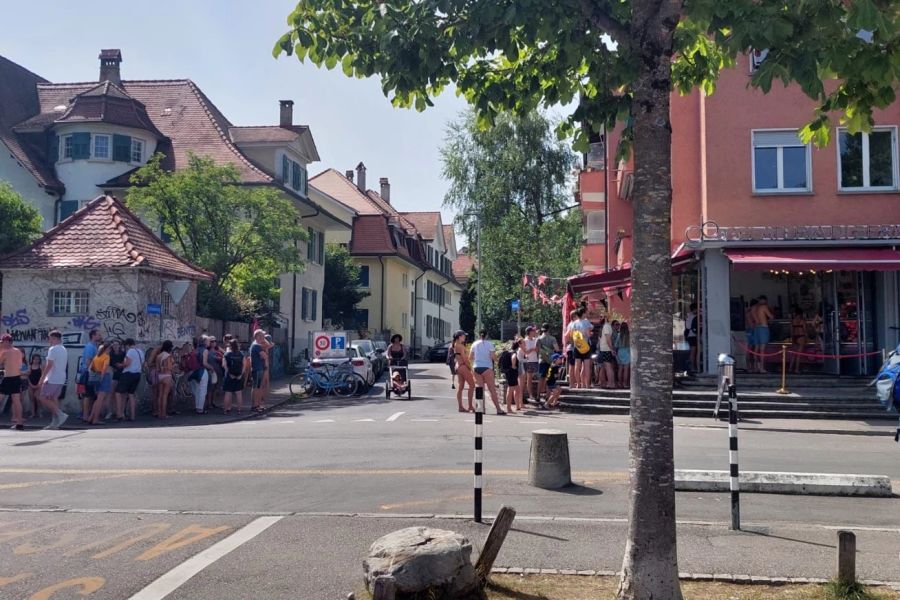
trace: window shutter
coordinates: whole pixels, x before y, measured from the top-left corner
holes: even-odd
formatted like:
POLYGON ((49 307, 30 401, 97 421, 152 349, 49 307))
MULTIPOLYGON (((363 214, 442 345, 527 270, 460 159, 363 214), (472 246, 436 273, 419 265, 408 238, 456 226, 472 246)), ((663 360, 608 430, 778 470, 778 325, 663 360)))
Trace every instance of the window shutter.
POLYGON ((60 222, 78 210, 79 202, 74 200, 64 200, 60 202, 59 209, 59 220, 60 222))
POLYGON ((296 190, 300 190, 300 168, 298 163, 292 161, 292 176, 291 187, 296 190))
POLYGON ((301 190, 304 196, 308 196, 308 173, 305 167, 302 171, 302 177, 301 190))
POLYGON ((324 238, 324 232, 320 232, 318 236, 318 258, 317 262, 321 265, 324 264, 324 251, 325 251, 324 247, 325 243, 324 238))
POLYGON ((55 134, 51 133, 48 137, 48 158, 51 163, 54 164, 59 161, 59 137, 55 134))
POLYGON ((315 230, 308 226, 307 259, 312 262, 315 262, 315 250, 316 246, 315 237, 315 230))
POLYGON ((307 288, 302 288, 301 295, 301 318, 306 321, 308 314, 308 292, 307 288))
POLYGON ((131 137, 122 135, 115 134, 113 137, 113 160, 121 162, 130 162, 131 158, 131 137))
POLYGON ((312 290, 311 315, 311 320, 315 321, 317 318, 317 302, 318 290, 312 290))
POLYGON ((288 185, 290 178, 290 161, 286 155, 282 155, 282 182, 286 185, 288 185))
POLYGON ((72 134, 72 159, 86 159, 90 158, 91 133, 80 132, 72 134))
POLYGON ((790 146, 806 146, 800 139, 796 131, 755 131, 753 134, 753 147, 790 146))

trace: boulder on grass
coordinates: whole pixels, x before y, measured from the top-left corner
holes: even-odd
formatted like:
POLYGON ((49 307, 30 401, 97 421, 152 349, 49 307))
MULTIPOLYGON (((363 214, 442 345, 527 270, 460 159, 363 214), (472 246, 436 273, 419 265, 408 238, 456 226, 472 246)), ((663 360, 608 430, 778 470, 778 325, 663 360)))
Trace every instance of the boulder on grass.
POLYGON ((410 598, 422 593, 431 592, 435 598, 453 600, 477 597, 477 584, 474 568, 471 561, 472 545, 466 537, 451 531, 422 527, 411 527, 387 534, 373 543, 368 556, 363 562, 366 586, 370 587, 376 578, 384 575, 392 577, 396 583, 397 599, 410 598))

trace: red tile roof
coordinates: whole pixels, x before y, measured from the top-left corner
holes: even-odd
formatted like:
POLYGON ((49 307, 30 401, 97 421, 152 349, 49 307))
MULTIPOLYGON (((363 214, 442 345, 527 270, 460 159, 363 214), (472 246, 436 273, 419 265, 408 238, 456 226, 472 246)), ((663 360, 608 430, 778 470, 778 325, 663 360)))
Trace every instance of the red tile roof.
POLYGON ((359 190, 355 184, 333 168, 329 168, 309 179, 309 184, 338 201, 354 210, 361 215, 380 215, 385 214, 385 208, 368 195, 359 190))
POLYGON ((447 240, 453 241, 453 245, 455 248, 455 232, 453 224, 443 225, 443 234, 446 242, 450 245, 450 242, 447 242, 447 240))
POLYGON ((229 128, 229 132, 232 142, 238 144, 246 142, 280 142, 289 143, 294 141, 301 135, 309 130, 308 126, 300 125, 289 128, 278 126, 233 126, 229 128))
POLYGON ((46 154, 46 141, 43 134, 34 135, 18 134, 13 131, 13 126, 39 112, 40 108, 36 86, 46 80, 0 55, 0 141, 4 144, 15 159, 35 178, 39 185, 55 191, 64 188, 56 176, 54 169, 48 164, 46 154))
POLYGON ((32 245, 0 258, 0 270, 25 269, 88 269, 133 268, 148 270, 167 275, 196 280, 212 280, 212 274, 193 265, 176 254, 119 201, 110 196, 100 196, 47 232, 32 245))
POLYGON ((350 254, 356 256, 397 256, 425 269, 417 240, 390 226, 390 217, 386 215, 373 215, 359 215, 354 218, 350 247, 350 254))
POLYGON ((411 222, 425 240, 431 241, 435 239, 437 228, 441 218, 440 212, 432 211, 427 212, 407 212, 401 213, 407 220, 411 222))
POLYGON ((474 258, 468 255, 460 255, 452 264, 452 271, 455 279, 465 285, 472 273, 476 268, 476 262, 474 258))

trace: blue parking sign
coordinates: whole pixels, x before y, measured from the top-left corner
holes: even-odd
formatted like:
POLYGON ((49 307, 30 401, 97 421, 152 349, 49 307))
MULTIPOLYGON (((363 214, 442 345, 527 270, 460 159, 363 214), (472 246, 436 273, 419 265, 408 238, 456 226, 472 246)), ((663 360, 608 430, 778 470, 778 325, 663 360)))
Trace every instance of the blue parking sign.
POLYGON ((511 310, 514 312, 518 312, 520 309, 520 301, 516 299, 511 301, 511 310))
POLYGON ((345 350, 346 337, 342 335, 340 336, 331 336, 331 348, 334 350, 345 350))

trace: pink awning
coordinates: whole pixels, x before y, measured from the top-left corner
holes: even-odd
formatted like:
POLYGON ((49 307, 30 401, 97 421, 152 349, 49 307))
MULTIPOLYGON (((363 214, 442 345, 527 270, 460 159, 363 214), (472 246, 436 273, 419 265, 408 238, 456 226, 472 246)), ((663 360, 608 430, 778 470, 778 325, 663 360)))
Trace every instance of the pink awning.
MULTIPOLYGON (((608 293, 618 288, 623 288, 631 285, 631 263, 625 263, 622 268, 602 272, 580 275, 569 278, 568 285, 570 292, 577 294, 582 294, 592 292, 603 291, 608 293)), ((673 272, 677 272, 694 261, 694 251, 687 248, 682 244, 675 251, 672 256, 672 266, 673 272)))
POLYGON ((900 252, 885 248, 762 248, 758 249, 742 248, 725 250, 725 254, 733 264, 735 270, 762 270, 769 269, 794 271, 832 269, 830 270, 889 271, 900 270, 900 252))

